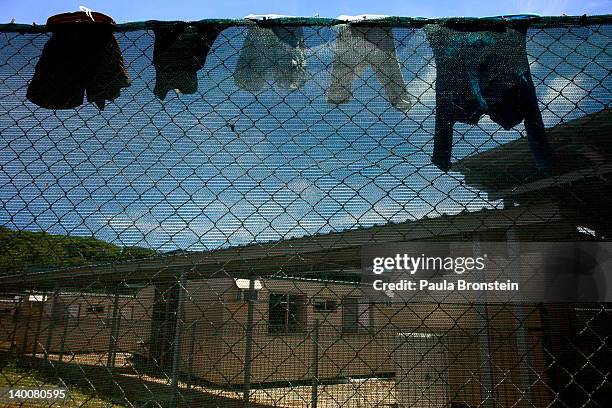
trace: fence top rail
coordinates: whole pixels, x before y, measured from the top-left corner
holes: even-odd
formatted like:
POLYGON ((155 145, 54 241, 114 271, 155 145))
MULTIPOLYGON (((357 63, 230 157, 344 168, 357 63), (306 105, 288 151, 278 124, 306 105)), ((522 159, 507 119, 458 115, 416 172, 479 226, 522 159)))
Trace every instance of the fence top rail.
MULTIPOLYGON (((208 19, 193 21, 166 21, 152 20, 117 24, 114 30, 122 32, 142 30, 179 25, 212 25, 221 26, 286 25, 311 26, 318 27, 345 24, 364 26, 382 26, 416 28, 421 28, 427 25, 437 24, 475 30, 506 26, 519 27, 548 27, 574 25, 595 25, 612 23, 612 14, 587 16, 544 16, 525 14, 523 15, 515 15, 484 17, 462 17, 438 18, 406 17, 392 16, 359 20, 349 20, 334 18, 304 17, 282 17, 256 20, 252 19, 208 19)), ((0 24, 0 32, 42 33, 48 31, 45 25, 8 23, 10 24, 0 24)))

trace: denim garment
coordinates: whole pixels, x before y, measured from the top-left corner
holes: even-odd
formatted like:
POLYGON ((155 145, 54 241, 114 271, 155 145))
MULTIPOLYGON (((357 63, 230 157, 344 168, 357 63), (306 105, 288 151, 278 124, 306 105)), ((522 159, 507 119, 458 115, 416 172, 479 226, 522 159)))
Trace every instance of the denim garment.
POLYGON ((453 141, 453 128, 455 121, 475 125, 483 114, 488 116, 507 131, 524 120, 528 141, 538 169, 548 169, 554 160, 554 154, 547 140, 526 53, 525 31, 512 28, 505 28, 499 31, 460 31, 438 25, 425 27, 427 37, 433 51, 437 70, 436 85, 436 122, 432 162, 443 171, 447 171, 451 165, 451 156, 453 141))

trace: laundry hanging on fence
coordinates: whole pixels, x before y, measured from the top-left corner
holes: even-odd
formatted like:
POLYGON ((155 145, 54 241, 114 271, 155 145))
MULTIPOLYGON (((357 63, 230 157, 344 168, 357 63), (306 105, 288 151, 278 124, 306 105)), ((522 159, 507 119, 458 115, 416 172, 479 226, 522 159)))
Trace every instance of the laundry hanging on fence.
POLYGON ((197 72, 205 65, 207 54, 220 33, 225 27, 209 25, 205 26, 180 25, 176 26, 154 28, 155 40, 153 55, 153 62, 156 72, 156 80, 154 92, 159 99, 164 100, 169 90, 176 90, 181 93, 190 94, 197 92, 198 87, 197 78, 197 72))
POLYGON ((447 27, 436 25, 427 25, 425 31, 435 57, 437 74, 436 83, 436 121, 432 162, 444 172, 450 168, 453 139, 453 127, 455 122, 476 124, 482 115, 488 115, 495 122, 507 130, 524 121, 529 144, 538 168, 545 169, 551 166, 554 159, 554 154, 547 140, 526 53, 525 30, 510 28, 504 28, 497 31, 460 31, 447 27))
POLYGON ((303 27, 289 26, 275 26, 271 27, 249 27, 234 73, 234 80, 237 86, 243 90, 253 92, 262 90, 269 80, 283 89, 294 90, 302 87, 307 79, 306 60, 304 50, 303 27))
POLYGON ((406 85, 403 78, 397 56, 393 34, 390 27, 365 27, 342 25, 339 30, 330 82, 327 93, 328 102, 334 104, 341 104, 349 101, 353 94, 353 82, 364 72, 367 67, 371 66, 379 82, 383 85, 387 98, 396 109, 402 112, 406 112, 413 106, 406 90, 406 85))
POLYGON ((41 107, 51 109, 68 109, 80 106, 86 93, 88 102, 93 102, 103 111, 106 101, 114 101, 120 94, 120 89, 130 85, 130 81, 120 49, 113 33, 115 22, 109 17, 100 13, 75 12, 56 15, 49 18, 46 26, 53 34, 44 47, 40 58, 35 68, 35 72, 27 90, 27 99, 41 107))

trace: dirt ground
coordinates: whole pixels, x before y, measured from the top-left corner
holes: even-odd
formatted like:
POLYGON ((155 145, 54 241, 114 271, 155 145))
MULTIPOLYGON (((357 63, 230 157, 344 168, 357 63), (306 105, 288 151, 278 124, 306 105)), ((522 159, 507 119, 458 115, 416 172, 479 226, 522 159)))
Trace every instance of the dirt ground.
MULTIPOLYGON (((396 407, 396 401, 394 389, 395 381, 387 379, 366 379, 364 380, 353 380, 343 384, 323 385, 318 386, 317 408, 373 408, 396 407)), ((280 387, 252 389, 250 393, 250 402, 284 408, 305 408, 312 407, 312 388, 308 386, 294 386, 292 387, 280 387)), ((231 399, 242 400, 242 392, 225 390, 208 386, 198 386, 192 386, 193 390, 201 391, 208 394, 231 399)), ((164 383, 163 379, 144 376, 140 376, 148 381, 164 383)), ((181 388, 187 388, 187 384, 180 383, 181 388)))
MULTIPOLYGON (((80 377, 75 383, 83 381, 92 385, 94 393, 102 397, 109 396, 121 405, 120 399, 127 399, 131 402, 135 402, 132 397, 137 396, 136 400, 144 403, 143 407, 165 405, 169 397, 170 379, 166 376, 154 376, 141 373, 132 364, 131 354, 127 353, 116 354, 116 370, 111 373, 106 367, 107 361, 107 353, 91 353, 89 354, 65 354, 60 361, 60 355, 50 353, 48 357, 55 370, 70 370, 78 372, 80 377)), ((397 406, 394 388, 395 380, 383 379, 361 379, 347 381, 340 384, 318 385, 317 408, 388 408, 397 406)), ((250 407, 308 408, 312 407, 312 387, 306 385, 286 387, 253 388, 250 393, 250 407)), ((187 406, 205 406, 225 408, 236 407, 243 407, 242 392, 219 388, 209 385, 196 385, 189 387, 186 382, 180 381, 178 387, 187 406), (206 405, 193 405, 201 402, 206 405)), ((43 362, 44 355, 40 354, 29 358, 34 366, 43 362)))
MULTIPOLYGON (((394 388, 395 384, 393 379, 368 379, 350 380, 340 384, 318 385, 317 408, 388 408, 397 406, 394 388)), ((118 384, 124 393, 126 385, 131 390, 141 389, 142 395, 147 395, 152 404, 158 399, 162 406, 170 385, 170 379, 166 376, 155 376, 141 373, 132 365, 131 353, 118 353, 115 359, 115 370, 112 375, 112 382, 118 384), (152 388, 157 389, 155 393, 150 392, 152 388)), ((312 407, 312 387, 307 385, 286 387, 253 388, 250 393, 251 406, 261 406, 285 408, 301 408, 312 407)), ((59 354, 50 354, 48 357, 52 364, 71 367, 77 369, 82 373, 89 372, 93 374, 84 379, 90 381, 100 393, 105 387, 97 383, 110 374, 106 368, 107 353, 90 353, 88 354, 65 354, 61 360, 59 354)), ((213 398, 207 402, 220 407, 242 406, 242 391, 234 391, 207 385, 195 385, 188 388, 188 383, 179 382, 179 390, 189 401, 194 402, 194 397, 213 398)), ((42 361, 44 355, 38 354, 32 360, 42 361)), ((128 394, 135 395, 135 390, 128 394)))

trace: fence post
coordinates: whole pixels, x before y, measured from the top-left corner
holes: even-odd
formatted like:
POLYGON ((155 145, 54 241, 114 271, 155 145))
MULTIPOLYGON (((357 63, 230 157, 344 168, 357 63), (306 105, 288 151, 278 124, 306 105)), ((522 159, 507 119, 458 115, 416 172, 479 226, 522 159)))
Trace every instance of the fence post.
MULTIPOLYGON (((526 406, 533 406, 530 387, 533 381, 529 364, 529 360, 531 360, 531 354, 529 348, 528 332, 525 326, 527 315, 522 305, 518 304, 513 306, 513 314, 519 321, 516 333, 516 344, 519 361, 519 373, 521 380, 520 386, 521 400, 524 399, 526 406)), ((519 280, 522 275, 520 257, 520 245, 515 226, 506 231, 506 246, 510 259, 510 271, 511 279, 519 280)))
POLYGON ((314 322, 314 325, 312 333, 312 360, 311 369, 312 373, 311 398, 311 408, 317 408, 318 396, 318 376, 319 346, 319 321, 317 318, 314 322))
MULTIPOLYGON (((478 337, 480 356, 480 361, 482 380, 482 389, 481 394, 482 400, 480 405, 484 408, 493 408, 495 405, 494 387, 492 357, 490 349, 490 338, 489 315, 486 292, 482 292, 479 296, 479 304, 475 305, 478 315, 479 326, 478 337)), ((477 237, 473 239, 472 245, 474 256, 481 256, 480 238, 477 237)), ((478 277, 484 281, 486 278, 483 273, 478 277)))
POLYGON ((172 381, 171 387, 172 391, 172 407, 178 407, 179 393, 178 387, 180 370, 181 356, 182 332, 183 326, 185 293, 187 271, 183 269, 178 282, 179 286, 178 291, 178 299, 176 313, 175 338, 174 342, 173 359, 171 381, 172 381))
MULTIPOLYGON (((538 306, 542 330, 542 348, 544 359, 545 367, 553 367, 556 362, 554 357, 552 356, 553 344, 551 340, 551 335, 550 318, 547 306, 541 303, 538 306)), ((555 399, 556 392, 559 388, 557 377, 554 372, 552 373, 547 371, 547 375, 542 379, 547 386, 548 393, 551 401, 555 399)))
POLYGON ((109 339, 108 353, 107 360, 107 368, 110 370, 114 369, 115 365, 116 355, 116 350, 118 341, 117 336, 118 338, 119 316, 119 288, 117 287, 114 295, 112 316, 111 327, 109 339))
POLYGON ((192 326, 190 344, 189 360, 188 367, 188 372, 187 389, 191 388, 192 384, 192 376, 194 356, 194 348, 195 344, 196 328, 197 320, 193 320, 192 326))
POLYGON ((44 360, 48 361, 52 340, 55 323, 54 318, 56 313, 57 303, 59 295, 59 286, 56 285, 53 292, 52 299, 49 321, 47 329, 48 330, 44 353, 44 360))
POLYGON ((243 397, 244 405, 247 406, 250 398, 251 375, 252 367, 252 351, 253 335, 254 295, 255 291, 254 284, 254 279, 249 279, 249 287, 247 295, 247 323, 246 332, 244 366, 243 393, 243 397))

